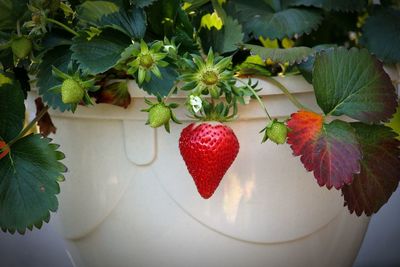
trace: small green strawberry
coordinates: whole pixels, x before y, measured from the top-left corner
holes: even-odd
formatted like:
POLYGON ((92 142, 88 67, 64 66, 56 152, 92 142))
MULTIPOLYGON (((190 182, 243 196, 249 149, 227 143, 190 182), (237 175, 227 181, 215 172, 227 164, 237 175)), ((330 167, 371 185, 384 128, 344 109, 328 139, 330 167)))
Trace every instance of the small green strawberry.
POLYGON ((277 144, 283 144, 286 142, 287 134, 288 130, 286 126, 283 122, 275 121, 273 121, 272 125, 266 129, 266 133, 269 139, 273 142, 277 144))
POLYGON ((151 107, 149 111, 149 125, 154 128, 160 127, 160 126, 168 124, 171 118, 171 111, 169 107, 162 103, 158 103, 151 107))
POLYGON ((64 80, 61 87, 61 89, 62 101, 66 104, 74 104, 78 103, 83 99, 84 95, 84 90, 82 86, 75 80, 71 78, 64 80))
POLYGON ((13 53, 17 58, 22 59, 27 57, 30 53, 32 49, 32 42, 28 37, 24 36, 20 36, 12 40, 11 47, 13 53))
POLYGON ((268 140, 269 139, 273 142, 277 144, 283 144, 286 142, 287 132, 288 134, 288 129, 284 123, 276 120, 274 120, 269 122, 267 126, 259 133, 264 132, 264 136, 262 142, 264 142, 268 140))

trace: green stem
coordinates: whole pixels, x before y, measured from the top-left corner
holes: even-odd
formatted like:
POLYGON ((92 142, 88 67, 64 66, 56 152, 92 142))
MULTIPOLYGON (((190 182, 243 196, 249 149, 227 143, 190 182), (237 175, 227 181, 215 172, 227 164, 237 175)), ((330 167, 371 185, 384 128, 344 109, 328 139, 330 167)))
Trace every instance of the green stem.
POLYGON ((177 86, 178 82, 175 82, 174 84, 167 95, 164 100, 164 102, 168 102, 167 101, 171 95, 172 95, 175 90, 177 86))
POLYGON ((46 21, 57 25, 61 27, 71 33, 76 36, 79 36, 79 34, 75 31, 69 27, 62 23, 58 21, 51 18, 46 18, 46 21))
POLYGON ((307 108, 296 99, 289 91, 285 86, 276 80, 272 78, 268 77, 263 77, 266 81, 274 85, 283 92, 294 105, 300 110, 311 110, 307 108))
POLYGON ((21 35, 20 25, 20 21, 18 19, 17 21, 16 26, 17 30, 17 34, 19 38, 21 35))
POLYGON ((238 81, 245 85, 252 93, 259 103, 260 105, 264 110, 266 114, 269 119, 269 120, 273 120, 272 119, 266 107, 263 102, 255 91, 250 85, 239 79, 236 80, 238 81))
POLYGON ((41 110, 33 120, 21 131, 17 137, 16 137, 6 145, 8 145, 8 147, 10 147, 27 133, 41 118, 45 115, 49 108, 47 105, 45 108, 41 110))

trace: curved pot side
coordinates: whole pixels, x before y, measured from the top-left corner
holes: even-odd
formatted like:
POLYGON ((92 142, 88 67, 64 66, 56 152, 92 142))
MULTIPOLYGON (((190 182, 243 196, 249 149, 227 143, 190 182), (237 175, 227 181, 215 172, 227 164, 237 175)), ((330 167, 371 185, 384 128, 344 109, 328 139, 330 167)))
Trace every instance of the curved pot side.
MULTIPOLYGON (((355 257, 370 219, 348 214, 339 192, 318 187, 312 174, 305 171, 298 158, 293 157, 288 145, 278 146, 272 143, 260 144, 261 136, 258 132, 265 126, 264 115, 255 101, 241 108, 239 120, 229 124, 237 134, 241 147, 238 157, 225 176, 213 197, 207 201, 200 197, 179 153, 178 140, 181 129, 188 123, 173 126, 169 135, 162 129, 155 130, 144 125, 147 116, 140 111, 144 106, 142 99, 135 100, 127 110, 107 105, 98 105, 89 108, 79 107, 75 115, 52 112, 58 131, 54 141, 60 144, 67 157, 64 162, 69 168, 66 182, 61 185, 59 216, 61 220, 64 236, 78 246, 84 262, 91 266, 109 266, 105 262, 135 262, 137 266, 182 266, 176 263, 182 260, 193 263, 185 266, 199 266, 195 262, 203 262, 214 266, 224 258, 220 255, 229 254, 232 259, 226 258, 226 264, 233 266, 257 266, 264 261, 277 266, 305 266, 289 263, 297 257, 299 263, 320 266, 323 261, 350 266, 355 257), (194 260, 199 258, 191 253, 215 250, 208 260, 194 260), (254 265, 244 264, 245 257, 254 257, 254 265), (345 259, 335 259, 340 255, 331 252, 344 250, 345 259), (155 253, 153 257, 144 252, 160 248, 160 254, 155 253), (117 245, 120 249, 118 259, 112 252, 117 245), (186 256, 175 252, 180 248, 185 251, 186 256), (162 264, 161 258, 170 259, 170 263, 162 264), (284 257, 284 251, 297 255, 284 257), (176 254, 167 256, 161 250, 176 254), (276 261, 287 265, 272 264, 276 261)), ((263 99, 273 117, 286 117, 297 110, 283 95, 267 92, 263 99)), ((297 76, 289 88, 304 88, 295 95, 307 105, 317 109, 313 93, 309 93, 312 88, 307 84, 296 85, 297 76)), ((183 99, 173 99, 181 103, 183 99)), ((186 117, 178 113, 179 118, 186 117)))

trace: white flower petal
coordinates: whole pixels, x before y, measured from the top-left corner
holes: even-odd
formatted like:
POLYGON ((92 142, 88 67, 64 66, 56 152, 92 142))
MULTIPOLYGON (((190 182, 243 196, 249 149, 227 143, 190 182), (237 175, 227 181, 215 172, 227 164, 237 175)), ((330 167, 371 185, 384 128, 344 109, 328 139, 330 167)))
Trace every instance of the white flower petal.
POLYGON ((190 95, 190 99, 189 102, 192 107, 193 110, 196 114, 202 107, 202 101, 200 97, 196 96, 190 95))

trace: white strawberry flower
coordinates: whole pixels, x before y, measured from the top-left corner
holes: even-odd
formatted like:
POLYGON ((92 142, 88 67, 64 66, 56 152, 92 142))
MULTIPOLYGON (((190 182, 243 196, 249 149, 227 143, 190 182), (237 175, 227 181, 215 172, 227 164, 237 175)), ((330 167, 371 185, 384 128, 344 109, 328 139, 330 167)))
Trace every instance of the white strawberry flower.
POLYGON ((202 107, 202 101, 200 97, 198 96, 190 95, 190 97, 189 102, 192 107, 193 110, 196 114, 202 107))

